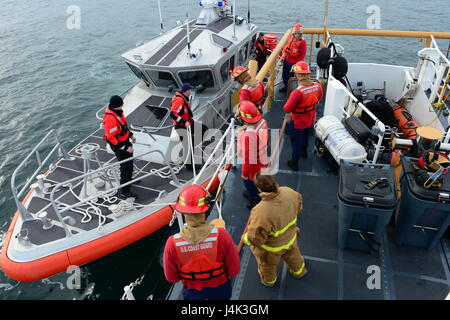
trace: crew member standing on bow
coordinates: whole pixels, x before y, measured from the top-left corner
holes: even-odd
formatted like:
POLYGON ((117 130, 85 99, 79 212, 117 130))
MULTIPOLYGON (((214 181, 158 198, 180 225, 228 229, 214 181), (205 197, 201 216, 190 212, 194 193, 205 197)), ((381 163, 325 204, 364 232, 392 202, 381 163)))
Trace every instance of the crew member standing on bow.
MULTIPOLYGON (((105 133, 105 138, 108 143, 115 154, 118 161, 121 161, 133 157, 133 148, 132 143, 137 142, 132 132, 128 129, 127 122, 123 113, 123 99, 119 96, 116 95, 111 97, 109 105, 106 109, 103 119, 103 125, 105 133)), ((132 180, 133 166, 133 160, 120 164, 120 170, 121 174, 120 183, 122 185, 132 180)), ((130 191, 131 185, 128 185, 121 188, 120 195, 124 197, 132 197, 137 198, 136 194, 130 191)))
POLYGON ((288 84, 289 79, 295 75, 292 72, 292 66, 298 62, 304 60, 306 55, 307 48, 307 44, 306 40, 302 39, 303 30, 303 26, 300 24, 295 24, 292 29, 292 33, 290 36, 288 43, 281 53, 284 55, 283 68, 282 76, 284 85, 284 88, 281 89, 280 92, 286 92, 288 84))
POLYGON ((259 34, 255 42, 254 52, 256 57, 256 61, 258 62, 258 72, 262 67, 265 63, 267 59, 267 55, 269 54, 269 47, 265 41, 264 38, 264 33, 259 33, 259 34))
POLYGON ((192 185, 184 188, 181 192, 175 209, 183 214, 186 223, 181 232, 168 238, 165 246, 163 258, 164 271, 167 281, 175 283, 181 280, 184 286, 183 293, 185 300, 229 300, 232 292, 231 283, 231 278, 237 275, 240 270, 240 261, 236 247, 229 233, 223 228, 217 228, 207 222, 206 217, 210 210, 210 196, 202 186, 192 185))
MULTIPOLYGON (((172 100, 170 111, 170 116, 173 120, 173 122, 175 129, 187 130, 187 128, 190 128, 193 147, 202 143, 204 134, 208 128, 206 126, 199 122, 198 123, 193 120, 193 115, 190 104, 189 99, 193 87, 187 83, 183 83, 180 91, 176 92, 172 100), (199 125, 201 125, 201 134, 195 135, 195 128, 199 125)), ((187 133, 179 132, 180 138, 183 142, 183 136, 187 133)), ((189 162, 187 166, 189 167, 193 164, 189 162)), ((196 153, 199 150, 195 149, 196 153)), ((196 165, 200 165, 198 162, 196 165)), ((183 144, 186 146, 188 144, 183 144)))
POLYGON ((170 111, 170 115, 173 120, 173 123, 176 129, 180 128, 185 129, 192 125, 194 122, 189 100, 189 97, 193 88, 193 87, 186 83, 183 83, 180 91, 176 92, 172 100, 170 111))
POLYGON ((302 60, 292 67, 298 81, 298 88, 292 91, 284 107, 284 113, 291 114, 290 121, 286 128, 286 133, 290 136, 292 151, 292 158, 288 162, 288 166, 292 169, 297 171, 299 169, 298 164, 300 156, 307 158, 308 136, 316 120, 316 109, 323 96, 323 91, 320 84, 317 80, 309 78, 311 72, 307 63, 302 60))
POLYGON ((299 238, 300 230, 297 226, 297 216, 302 209, 302 195, 288 187, 279 187, 272 176, 256 174, 255 183, 261 195, 262 201, 253 208, 250 215, 247 231, 242 238, 243 242, 249 246, 257 261, 259 275, 262 284, 268 286, 274 286, 277 279, 277 266, 282 258, 289 268, 291 275, 297 278, 303 277, 308 271, 305 266, 304 258, 302 256, 297 241, 299 238))
POLYGON ((240 102, 245 101, 250 101, 258 107, 260 114, 264 113, 262 109, 263 105, 262 101, 265 93, 265 89, 264 85, 261 81, 257 81, 254 77, 251 76, 246 68, 241 66, 238 66, 233 70, 232 75, 235 80, 239 82, 243 86, 240 91, 240 102))
POLYGON ((248 101, 244 101, 240 103, 239 109, 240 119, 244 122, 244 126, 238 136, 237 154, 242 160, 242 168, 241 177, 248 192, 244 192, 244 196, 250 200, 249 209, 253 208, 261 199, 258 193, 259 192, 253 181, 256 174, 260 172, 262 168, 266 167, 268 160, 267 154, 268 136, 268 125, 266 121, 253 103, 248 101))

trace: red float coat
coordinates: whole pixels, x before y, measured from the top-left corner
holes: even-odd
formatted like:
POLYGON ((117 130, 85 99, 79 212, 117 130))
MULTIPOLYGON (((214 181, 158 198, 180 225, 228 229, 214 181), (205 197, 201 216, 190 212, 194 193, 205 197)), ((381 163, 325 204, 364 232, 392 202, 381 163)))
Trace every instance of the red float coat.
POLYGON ((260 172, 268 163, 267 149, 268 139, 268 125, 265 119, 262 119, 257 125, 249 127, 239 133, 238 138, 237 152, 238 156, 242 158, 242 175, 253 181, 256 174, 260 172))

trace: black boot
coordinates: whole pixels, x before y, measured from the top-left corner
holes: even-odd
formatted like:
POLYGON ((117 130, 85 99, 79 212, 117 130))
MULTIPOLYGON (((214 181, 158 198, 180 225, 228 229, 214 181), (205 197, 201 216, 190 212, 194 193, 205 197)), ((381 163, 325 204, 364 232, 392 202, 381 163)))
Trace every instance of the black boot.
POLYGON ((251 204, 247 205, 247 208, 250 210, 254 208, 252 207, 254 207, 261 201, 251 200, 250 199, 250 203, 251 204))
POLYGON ((289 161, 288 159, 287 164, 289 167, 290 168, 295 171, 298 171, 299 170, 298 161, 290 160, 289 161))

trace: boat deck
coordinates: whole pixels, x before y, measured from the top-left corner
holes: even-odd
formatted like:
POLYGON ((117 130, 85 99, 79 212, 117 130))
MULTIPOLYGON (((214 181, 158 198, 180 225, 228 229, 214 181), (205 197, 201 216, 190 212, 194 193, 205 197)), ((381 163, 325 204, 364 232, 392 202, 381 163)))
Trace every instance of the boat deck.
MULTIPOLYGON (((117 162, 115 155, 107 152, 107 142, 101 138, 105 135, 102 128, 93 133, 68 152, 72 159, 68 160, 62 159, 55 163, 55 168, 45 177, 44 182, 49 185, 44 196, 33 196, 27 209, 33 214, 45 210, 53 225, 49 230, 43 230, 43 224, 41 220, 28 221, 22 224, 21 232, 26 233, 31 243, 35 245, 41 245, 65 238, 65 233, 51 204, 50 193, 55 185, 83 175, 84 159, 75 151, 79 145, 88 143, 96 144, 100 147, 96 153, 102 166, 106 166, 117 162)), ((127 117, 129 122, 137 126, 150 125, 165 127, 157 133, 160 135, 169 136, 172 128, 165 128, 171 125, 172 121, 168 116, 168 109, 170 105, 170 99, 156 96, 152 96, 137 108, 127 117), (158 107, 166 112, 159 115, 152 111, 149 107, 158 107)), ((138 195, 134 205, 147 205, 159 198, 176 190, 176 186, 171 184, 172 178, 162 178, 156 175, 151 175, 139 181, 131 186, 131 190, 138 195)), ((87 218, 79 212, 71 210, 62 214, 63 219, 67 217, 73 218, 74 223, 67 226, 72 234, 93 230, 99 226, 99 215, 91 214, 92 218, 86 223, 87 218)), ((139 159, 135 159, 134 164, 135 168, 134 179, 148 174, 153 170, 157 170, 165 167, 160 164, 139 159)), ((64 206, 74 205, 79 201, 66 186, 55 192, 55 198, 64 206)), ((112 223, 116 218, 107 207, 118 203, 122 199, 116 197, 109 202, 99 199, 97 208, 101 210, 102 215, 106 217, 104 224, 112 223)), ((180 170, 176 175, 180 183, 185 183, 193 178, 193 172, 185 167, 180 170)), ((75 194, 80 195, 82 188, 82 180, 79 180, 72 188, 75 194)), ((89 160, 91 171, 100 168, 96 161, 89 160)), ((77 208, 83 210, 88 209, 89 205, 84 205, 77 208)), ((206 152, 209 147, 207 142, 203 147, 206 152)))
MULTIPOLYGON (((385 234, 379 254, 338 248, 338 202, 337 195, 339 178, 337 174, 329 171, 328 163, 313 153, 315 134, 311 134, 309 144, 309 157, 300 163, 300 170, 296 172, 290 170, 286 163, 290 155, 290 145, 289 138, 285 137, 280 156, 280 170, 275 177, 279 185, 291 187, 301 193, 304 201, 298 224, 301 230, 299 245, 309 272, 303 279, 295 279, 289 273, 284 263, 278 266, 278 281, 274 287, 263 286, 260 282, 255 259, 248 246, 244 246, 241 252, 241 272, 233 281, 233 300, 298 300, 321 299, 329 300, 426 299, 443 300, 450 291, 450 239, 444 237, 436 248, 429 251, 419 248, 396 245, 393 240, 393 226, 389 225, 385 234), (367 268, 374 265, 381 269, 381 288, 369 290, 367 286, 367 280, 373 272, 367 273, 367 268)), ((235 243, 239 243, 250 212, 246 207, 247 201, 242 195, 244 187, 240 177, 240 168, 234 168, 226 181, 222 214, 235 243)), ((283 120, 283 96, 277 96, 272 110, 264 116, 271 128, 280 128, 283 120)), ((168 299, 183 299, 179 282, 168 299)), ((318 119, 323 111, 323 104, 318 111, 318 119)), ((209 219, 216 218, 213 213, 209 219)))

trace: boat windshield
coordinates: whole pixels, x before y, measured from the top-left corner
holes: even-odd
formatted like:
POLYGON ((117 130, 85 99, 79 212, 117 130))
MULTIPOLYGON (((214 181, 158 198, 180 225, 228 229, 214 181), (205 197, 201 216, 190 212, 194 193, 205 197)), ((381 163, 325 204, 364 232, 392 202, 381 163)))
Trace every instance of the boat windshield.
POLYGON ((179 75, 182 82, 186 82, 195 87, 197 87, 201 85, 203 88, 212 88, 215 86, 212 72, 209 70, 198 70, 194 71, 180 72, 179 75))
POLYGON ((141 70, 137 67, 129 63, 126 63, 128 66, 137 77, 142 80, 148 85, 149 85, 149 83, 147 79, 141 70))
POLYGON ((158 87, 163 87, 167 88, 168 87, 172 87, 177 90, 178 86, 174 78, 171 73, 162 71, 154 70, 146 70, 147 74, 155 84, 158 87))

